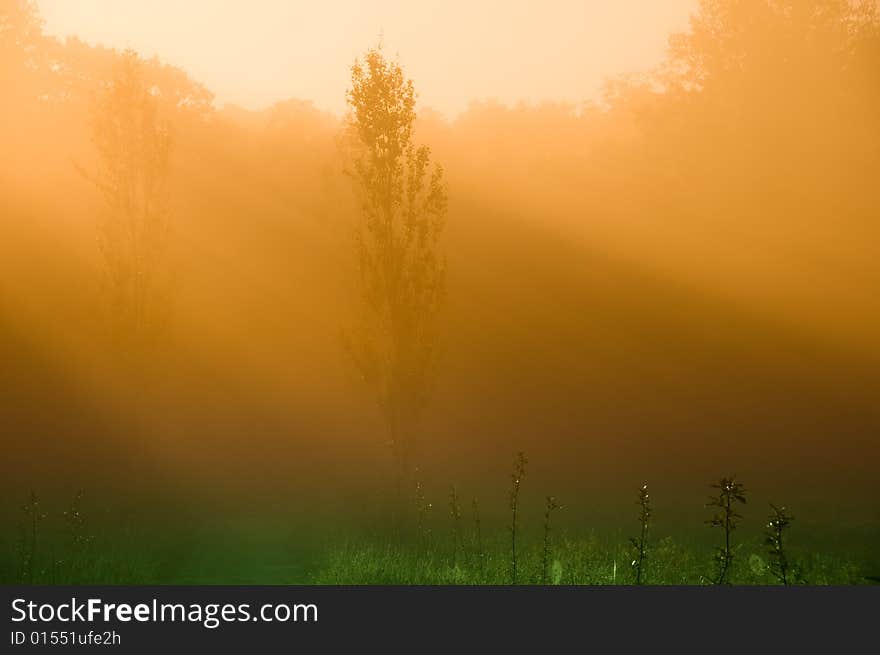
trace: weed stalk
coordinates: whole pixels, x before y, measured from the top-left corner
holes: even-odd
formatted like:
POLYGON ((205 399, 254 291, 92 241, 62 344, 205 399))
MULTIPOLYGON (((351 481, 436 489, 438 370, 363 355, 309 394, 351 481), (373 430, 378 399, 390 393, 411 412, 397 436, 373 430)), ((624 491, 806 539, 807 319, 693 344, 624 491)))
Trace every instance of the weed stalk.
POLYGON ((790 584, 790 566, 785 547, 784 532, 795 518, 787 514, 785 506, 779 507, 771 503, 772 512, 767 523, 765 541, 770 559, 770 570, 780 583, 784 585, 790 584))
POLYGON ((640 532, 638 537, 630 538, 630 542, 633 548, 634 553, 634 557, 631 563, 635 576, 635 584, 640 585, 644 584, 645 578, 645 560, 647 556, 647 539, 650 519, 652 514, 649 496, 646 483, 639 489, 639 497, 637 503, 639 506, 639 520, 641 527, 640 532))
POLYGON ((542 559, 542 575, 541 584, 546 586, 548 579, 548 568, 551 551, 551 517, 553 512, 561 507, 553 496, 546 496, 546 505, 544 519, 544 529, 542 559))
POLYGON ((457 557, 460 544, 462 540, 461 535, 461 511, 455 486, 452 484, 450 496, 450 515, 452 519, 453 531, 452 564, 452 568, 455 568, 457 564, 457 557))
POLYGON ((511 541, 511 579, 513 585, 517 584, 517 550, 518 516, 519 498, 521 483, 525 473, 525 467, 527 460, 523 452, 519 452, 515 460, 514 467, 514 471, 511 476, 512 480, 512 486, 510 494, 511 526, 510 525, 511 541))
POLYGON ((478 500, 475 496, 472 500, 472 510, 474 519, 476 552, 481 583, 485 578, 485 554, 483 546, 481 523, 478 500))
POLYGON ((729 570, 734 557, 734 551, 731 538, 732 534, 742 517, 735 509, 737 503, 746 504, 746 488, 733 477, 724 477, 717 483, 710 486, 718 490, 717 495, 711 495, 707 506, 715 509, 712 517, 705 522, 712 527, 720 527, 724 533, 724 545, 717 548, 715 558, 717 569, 715 580, 715 585, 727 584, 729 580, 729 570))

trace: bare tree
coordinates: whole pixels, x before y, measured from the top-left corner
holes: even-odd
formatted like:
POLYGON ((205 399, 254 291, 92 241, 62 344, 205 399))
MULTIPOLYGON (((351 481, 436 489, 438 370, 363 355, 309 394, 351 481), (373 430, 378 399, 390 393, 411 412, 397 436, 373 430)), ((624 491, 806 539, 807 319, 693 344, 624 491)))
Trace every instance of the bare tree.
POLYGON ((437 315, 444 293, 445 264, 439 252, 438 241, 447 211, 447 193, 440 165, 431 166, 430 149, 413 143, 415 113, 415 89, 398 64, 385 59, 380 49, 372 49, 351 68, 351 87, 347 95, 350 111, 348 128, 353 146, 352 173, 363 216, 356 237, 362 304, 360 320, 348 339, 348 347, 358 369, 375 395, 395 462, 399 486, 409 475, 414 456, 416 424, 430 394, 436 363, 438 347, 437 315))

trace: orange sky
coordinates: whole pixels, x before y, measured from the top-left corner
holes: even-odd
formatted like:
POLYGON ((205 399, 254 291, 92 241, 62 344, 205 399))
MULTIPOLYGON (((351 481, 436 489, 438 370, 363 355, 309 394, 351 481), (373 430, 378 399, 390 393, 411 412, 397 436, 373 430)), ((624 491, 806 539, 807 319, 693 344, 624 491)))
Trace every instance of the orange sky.
POLYGON ((383 36, 387 51, 398 54, 409 75, 416 81, 422 103, 453 116, 472 100, 494 98, 504 102, 558 100, 577 103, 595 96, 605 76, 651 68, 663 57, 669 33, 684 28, 697 0, 548 0, 523 2, 519 0, 332 0, 301 2, 286 0, 38 0, 48 33, 60 36, 74 34, 92 44, 134 48, 145 55, 159 54, 164 60, 182 67, 214 91, 220 104, 230 102, 254 109, 291 97, 313 100, 319 108, 341 112, 352 59, 383 36))

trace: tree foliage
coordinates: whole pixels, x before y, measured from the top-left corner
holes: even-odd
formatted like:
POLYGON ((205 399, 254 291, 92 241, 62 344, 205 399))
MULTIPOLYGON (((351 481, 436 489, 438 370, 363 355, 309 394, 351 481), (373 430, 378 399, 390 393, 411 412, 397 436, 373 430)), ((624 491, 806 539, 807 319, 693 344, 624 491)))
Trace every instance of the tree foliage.
POLYGON ((359 323, 349 340, 349 349, 361 374, 375 393, 399 474, 405 477, 412 465, 416 423, 429 397, 438 353, 437 318, 444 292, 445 266, 439 250, 439 240, 447 210, 447 193, 440 165, 432 166, 429 147, 414 144, 415 89, 398 64, 387 60, 379 49, 371 50, 352 67, 348 102, 350 107, 349 130, 354 146, 352 171, 363 220, 357 232, 357 250, 363 306, 359 323))

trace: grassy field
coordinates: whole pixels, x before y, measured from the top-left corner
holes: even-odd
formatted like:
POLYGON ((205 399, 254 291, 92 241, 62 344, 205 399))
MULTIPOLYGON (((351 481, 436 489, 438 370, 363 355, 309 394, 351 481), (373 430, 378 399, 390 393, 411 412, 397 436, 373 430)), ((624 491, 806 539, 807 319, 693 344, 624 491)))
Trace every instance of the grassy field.
MULTIPOLYGON (((344 528, 345 521, 310 522, 277 513, 266 517, 192 520, 179 517, 110 517, 78 525, 67 514, 37 515, 35 544, 33 520, 23 511, 13 529, 2 531, 0 583, 52 584, 464 584, 504 585, 512 582, 511 533, 498 518, 477 529, 473 519, 441 517, 419 534, 412 521, 401 531, 382 523, 370 528, 344 528)), ((549 532, 546 550, 542 526, 533 525, 517 534, 517 584, 603 585, 634 584, 633 550, 626 533, 610 530, 599 531, 562 529, 549 532)), ((795 584, 871 584, 876 574, 870 545, 875 533, 861 529, 846 530, 800 526, 792 535, 788 556, 791 564, 790 581, 795 584)), ((715 549, 720 534, 701 524, 674 536, 649 533, 642 581, 648 584, 677 585, 711 584, 716 574, 715 549)), ((759 532, 744 530, 737 534, 729 577, 730 584, 757 585, 779 584, 770 567, 772 558, 759 532)), ((638 528, 631 519, 626 526, 634 536, 638 528)))
MULTIPOLYGON (((479 584, 502 585, 511 583, 510 554, 500 541, 486 552, 482 561, 476 552, 469 553, 453 566, 449 553, 451 544, 425 551, 418 548, 401 548, 379 543, 353 543, 331 551, 311 581, 320 584, 479 584)), ((632 555, 626 547, 607 543, 595 536, 577 539, 562 538, 553 550, 545 574, 540 548, 525 549, 518 576, 520 584, 604 585, 633 584, 632 555)), ((645 583, 661 585, 691 585, 710 584, 713 576, 712 555, 666 537, 657 541, 646 562, 645 583)), ((795 582, 813 584, 863 584, 870 581, 861 574, 861 564, 833 554, 813 553, 803 555, 798 562, 795 582)), ((760 543, 745 543, 734 565, 730 581, 734 584, 766 585, 779 583, 770 573, 766 555, 760 543)))

